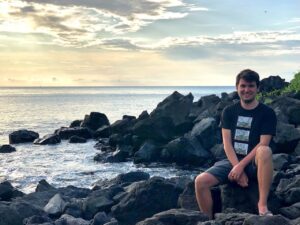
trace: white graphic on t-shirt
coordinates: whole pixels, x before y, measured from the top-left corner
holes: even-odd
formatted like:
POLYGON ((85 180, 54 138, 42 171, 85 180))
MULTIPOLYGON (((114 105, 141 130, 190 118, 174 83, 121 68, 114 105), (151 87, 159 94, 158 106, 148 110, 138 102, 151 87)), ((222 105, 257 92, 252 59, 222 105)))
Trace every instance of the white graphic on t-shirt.
POLYGON ((237 127, 246 128, 250 129, 251 128, 252 118, 253 117, 249 117, 239 116, 238 119, 237 123, 237 127))
POLYGON ((248 130, 236 129, 235 136, 235 138, 234 139, 238 141, 242 141, 247 142, 249 141, 249 137, 250 131, 248 130))
POLYGON ((243 155, 247 155, 248 145, 248 144, 236 142, 234 144, 234 148, 236 152, 236 154, 243 155))

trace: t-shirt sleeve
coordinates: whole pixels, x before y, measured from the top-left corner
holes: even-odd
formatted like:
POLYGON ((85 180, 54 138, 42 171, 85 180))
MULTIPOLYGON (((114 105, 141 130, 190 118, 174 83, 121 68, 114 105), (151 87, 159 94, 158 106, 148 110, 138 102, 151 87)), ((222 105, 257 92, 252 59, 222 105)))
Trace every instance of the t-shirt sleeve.
POLYGON ((221 116, 221 127, 225 129, 230 129, 231 127, 231 118, 230 114, 231 115, 229 111, 231 110, 229 109, 231 108, 228 107, 224 108, 224 109, 221 116))
POLYGON ((275 112, 271 109, 270 109, 264 114, 263 123, 261 129, 261 135, 270 135, 275 136, 276 134, 276 130, 277 120, 275 112))

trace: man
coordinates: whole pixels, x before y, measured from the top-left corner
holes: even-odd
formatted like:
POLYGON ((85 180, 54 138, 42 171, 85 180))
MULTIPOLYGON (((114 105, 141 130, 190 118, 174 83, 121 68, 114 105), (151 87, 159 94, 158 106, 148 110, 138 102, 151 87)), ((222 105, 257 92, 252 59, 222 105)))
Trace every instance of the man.
POLYGON ((236 88, 240 101, 224 109, 221 117, 222 133, 224 148, 227 158, 217 163, 206 171, 197 176, 195 182, 195 188, 197 201, 201 211, 206 214, 212 219, 213 217, 213 203, 210 188, 216 185, 228 182, 228 181, 235 182, 242 187, 247 187, 249 182, 254 179, 258 179, 259 198, 258 205, 258 211, 259 215, 273 215, 268 209, 267 202, 269 192, 272 181, 273 170, 272 157, 272 152, 270 146, 272 139, 276 132, 276 115, 272 109, 256 100, 256 95, 258 91, 259 83, 259 75, 254 71, 247 69, 240 72, 236 78, 236 88))

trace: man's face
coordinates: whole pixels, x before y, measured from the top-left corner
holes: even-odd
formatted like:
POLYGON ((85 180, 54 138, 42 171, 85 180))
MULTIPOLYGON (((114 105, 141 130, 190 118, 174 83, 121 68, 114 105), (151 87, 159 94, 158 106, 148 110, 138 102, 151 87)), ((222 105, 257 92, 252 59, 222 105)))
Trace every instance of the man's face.
POLYGON ((237 88, 237 91, 240 98, 244 103, 248 104, 254 101, 257 93, 258 92, 258 88, 255 81, 251 82, 248 82, 243 79, 240 79, 240 80, 236 88, 237 88))

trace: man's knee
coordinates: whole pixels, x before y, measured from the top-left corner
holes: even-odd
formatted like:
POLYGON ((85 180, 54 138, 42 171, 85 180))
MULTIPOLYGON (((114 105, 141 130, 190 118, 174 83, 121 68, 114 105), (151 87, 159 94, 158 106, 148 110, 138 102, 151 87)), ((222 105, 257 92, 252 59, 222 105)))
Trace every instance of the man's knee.
POLYGON ((256 151, 256 161, 260 160, 265 161, 271 160, 272 158, 272 151, 270 147, 268 146, 259 146, 256 151))
POLYGON ((211 187, 217 184, 218 182, 216 178, 212 175, 208 173, 204 172, 205 173, 202 173, 196 177, 195 182, 195 186, 196 190, 206 189, 211 187))

